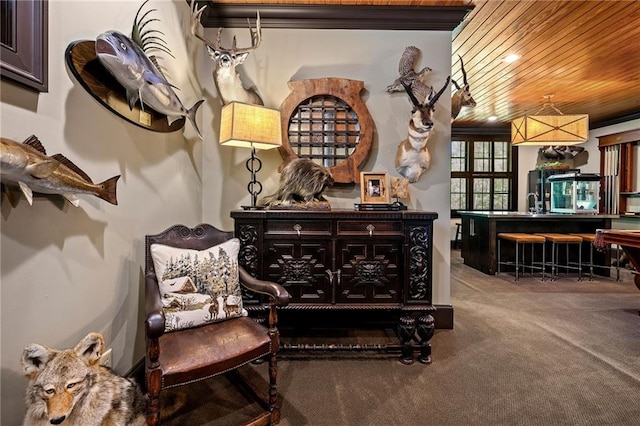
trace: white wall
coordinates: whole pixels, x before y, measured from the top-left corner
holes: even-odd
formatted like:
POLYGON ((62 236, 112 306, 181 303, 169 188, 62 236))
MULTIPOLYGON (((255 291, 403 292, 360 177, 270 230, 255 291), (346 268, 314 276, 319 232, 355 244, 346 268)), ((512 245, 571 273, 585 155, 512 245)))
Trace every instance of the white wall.
MULTIPOLYGON (((407 95, 402 93, 391 95, 384 90, 397 76, 398 62, 405 47, 413 44, 421 50, 422 56, 418 63, 419 67, 430 66, 434 71, 430 82, 439 89, 449 75, 451 56, 451 32, 319 30, 297 30, 263 29, 263 41, 259 48, 252 52, 242 68, 246 81, 255 84, 267 107, 278 108, 290 93, 287 81, 326 77, 339 77, 365 81, 365 87, 362 96, 372 116, 375 128, 372 152, 363 167, 363 171, 387 171, 390 176, 399 176, 393 164, 397 146, 406 136, 411 107, 407 95)), ((449 237, 450 199, 450 103, 441 101, 451 98, 448 87, 436 107, 435 120, 435 131, 428 143, 432 159, 432 166, 417 183, 410 185, 410 199, 403 201, 411 208, 437 212, 439 217, 434 224, 434 304, 450 304, 450 248, 449 237)), ((204 220, 226 229, 233 229, 233 223, 229 216, 229 211, 251 203, 246 187, 249 177, 245 162, 249 154, 248 150, 207 144, 203 153, 204 203, 204 220)), ((264 184, 263 196, 275 192, 279 176, 277 169, 282 160, 277 150, 258 152, 265 165, 257 178, 264 184)), ((333 208, 351 209, 360 196, 359 185, 330 188, 325 193, 333 208)), ((205 91, 216 97, 210 101, 214 108, 213 126, 208 129, 207 140, 216 140, 219 126, 219 104, 211 75, 214 66, 210 63, 204 65, 201 79, 206 85, 205 91)), ((225 30, 227 38, 237 34, 239 45, 249 45, 248 29, 225 30)), ((207 38, 215 38, 215 29, 208 29, 207 38)))
MULTIPOLYGON (((580 145, 589 153, 587 164, 579 167, 582 173, 600 173, 600 153, 598 147, 598 137, 616 133, 640 128, 640 119, 630 121, 589 131, 589 140, 585 143, 580 145)), ((528 189, 527 174, 529 170, 534 170, 536 166, 536 162, 539 148, 538 146, 521 146, 517 148, 518 150, 518 159, 519 181, 518 183, 519 197, 517 205, 519 211, 526 211, 527 202, 525 199, 528 189)))
MULTIPOLYGON (((49 154, 63 153, 97 182, 121 173, 117 191, 119 205, 115 206, 91 196, 82 196, 79 208, 38 196, 30 207, 23 197, 15 209, 3 198, 0 218, 1 276, 1 425, 21 424, 24 411, 23 397, 27 380, 22 375, 19 360, 24 346, 35 342, 58 348, 72 347, 90 331, 102 332, 112 350, 115 372, 125 373, 144 354, 144 332, 140 304, 144 258, 144 234, 160 232, 176 222, 194 226, 202 220, 201 154, 203 143, 197 139, 187 123, 184 132, 165 134, 147 131, 126 122, 105 109, 80 86, 65 68, 64 50, 71 41, 93 39, 101 32, 113 29, 129 34, 136 10, 142 2, 120 1, 104 2, 49 0, 49 92, 38 95, 3 81, 1 85, 1 135, 20 142, 33 133, 37 135, 49 154)), ((187 3, 181 0, 153 1, 149 5, 159 10, 153 15, 162 21, 150 25, 165 32, 167 41, 177 59, 167 57, 162 62, 172 83, 181 88, 178 95, 189 108, 199 97, 199 84, 192 70, 183 34, 187 34, 187 3)))

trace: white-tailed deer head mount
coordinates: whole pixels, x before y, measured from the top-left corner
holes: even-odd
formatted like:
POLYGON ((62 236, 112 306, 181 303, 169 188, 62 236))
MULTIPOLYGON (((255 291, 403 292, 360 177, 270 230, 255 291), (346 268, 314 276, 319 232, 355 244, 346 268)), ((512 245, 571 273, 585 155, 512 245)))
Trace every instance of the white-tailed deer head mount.
POLYGON ((395 160, 395 165, 397 170, 400 175, 406 178, 412 183, 416 182, 425 171, 430 167, 431 159, 427 144, 428 139, 430 135, 434 125, 432 118, 436 103, 450 83, 450 77, 448 77, 442 88, 434 95, 432 87, 428 99, 420 103, 409 85, 402 83, 413 105, 411 116, 408 128, 408 138, 401 142, 397 150, 395 160))
POLYGON ((246 59, 249 53, 260 45, 262 39, 259 12, 257 13, 256 26, 254 31, 248 18, 248 23, 251 39, 251 46, 242 48, 237 47, 236 37, 234 36, 231 48, 224 48, 221 43, 221 35, 224 28, 219 28, 215 42, 204 37, 204 30, 201 23, 201 16, 207 5, 197 8, 196 2, 191 0, 191 31, 192 35, 204 42, 210 57, 215 62, 216 68, 213 75, 223 105, 236 101, 251 104, 263 105, 263 101, 253 88, 245 89, 239 75, 236 71, 236 66, 242 64, 246 59))
POLYGON ((451 114, 452 116, 451 121, 453 122, 457 118, 463 106, 472 108, 476 106, 476 102, 471 95, 470 88, 462 59, 460 55, 458 55, 460 59, 461 69, 463 76, 463 81, 464 85, 461 87, 455 80, 451 80, 456 88, 456 90, 452 96, 451 114))

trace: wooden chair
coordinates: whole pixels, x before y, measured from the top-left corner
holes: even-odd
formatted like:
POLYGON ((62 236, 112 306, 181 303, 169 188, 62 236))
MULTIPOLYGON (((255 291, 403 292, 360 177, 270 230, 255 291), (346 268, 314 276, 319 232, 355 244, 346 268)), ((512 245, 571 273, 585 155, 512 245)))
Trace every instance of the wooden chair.
MULTIPOLYGON (((255 279, 239 266, 239 277, 242 285, 254 292, 268 296, 270 306, 268 328, 247 317, 239 317, 191 328, 165 333, 165 315, 150 249, 151 245, 157 243, 180 248, 202 250, 231 239, 234 234, 221 231, 210 225, 202 224, 192 228, 176 224, 158 235, 147 235, 145 239, 145 259, 146 311, 145 328, 147 349, 146 358, 146 381, 149 404, 147 415, 147 425, 157 425, 160 418, 160 390, 194 382, 232 371, 243 365, 264 357, 268 358, 269 386, 267 395, 261 395, 248 384, 246 389, 251 391, 265 411, 248 423, 254 425, 277 424, 281 418, 276 384, 277 370, 276 354, 279 348, 279 337, 276 306, 288 305, 289 295, 283 287, 275 283, 255 279)), ((233 376, 242 379, 239 374, 233 376)))

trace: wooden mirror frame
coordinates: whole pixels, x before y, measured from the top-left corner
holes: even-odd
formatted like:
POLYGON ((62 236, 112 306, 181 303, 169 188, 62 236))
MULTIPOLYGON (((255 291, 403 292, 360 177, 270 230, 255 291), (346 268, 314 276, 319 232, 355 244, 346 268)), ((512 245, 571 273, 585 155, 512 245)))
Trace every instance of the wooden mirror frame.
POLYGON ((279 168, 281 172, 283 167, 298 156, 291 146, 289 138, 289 124, 301 103, 314 96, 327 95, 337 98, 347 104, 356 115, 360 129, 358 143, 353 153, 345 160, 341 161, 335 165, 327 168, 332 175, 335 183, 359 183, 360 179, 359 167, 367 157, 371 149, 373 134, 373 120, 360 94, 364 87, 364 82, 360 81, 341 78, 321 78, 304 80, 289 81, 288 85, 293 91, 283 102, 280 107, 282 126, 282 146, 278 148, 284 161, 279 168))

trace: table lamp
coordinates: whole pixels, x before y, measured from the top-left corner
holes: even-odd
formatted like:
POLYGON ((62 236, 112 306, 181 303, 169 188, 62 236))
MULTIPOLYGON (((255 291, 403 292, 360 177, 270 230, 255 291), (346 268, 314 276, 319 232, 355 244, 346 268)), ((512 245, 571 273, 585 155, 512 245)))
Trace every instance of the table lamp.
POLYGON ((251 206, 245 208, 255 208, 258 194, 262 193, 262 185, 257 179, 257 172, 262 168, 262 162, 256 155, 257 148, 263 150, 276 148, 281 145, 282 138, 281 125, 281 118, 279 110, 272 109, 259 105, 254 105, 237 102, 231 102, 223 107, 221 112, 220 145, 251 148, 251 156, 246 162, 246 167, 252 176, 247 188, 251 196, 251 206))

